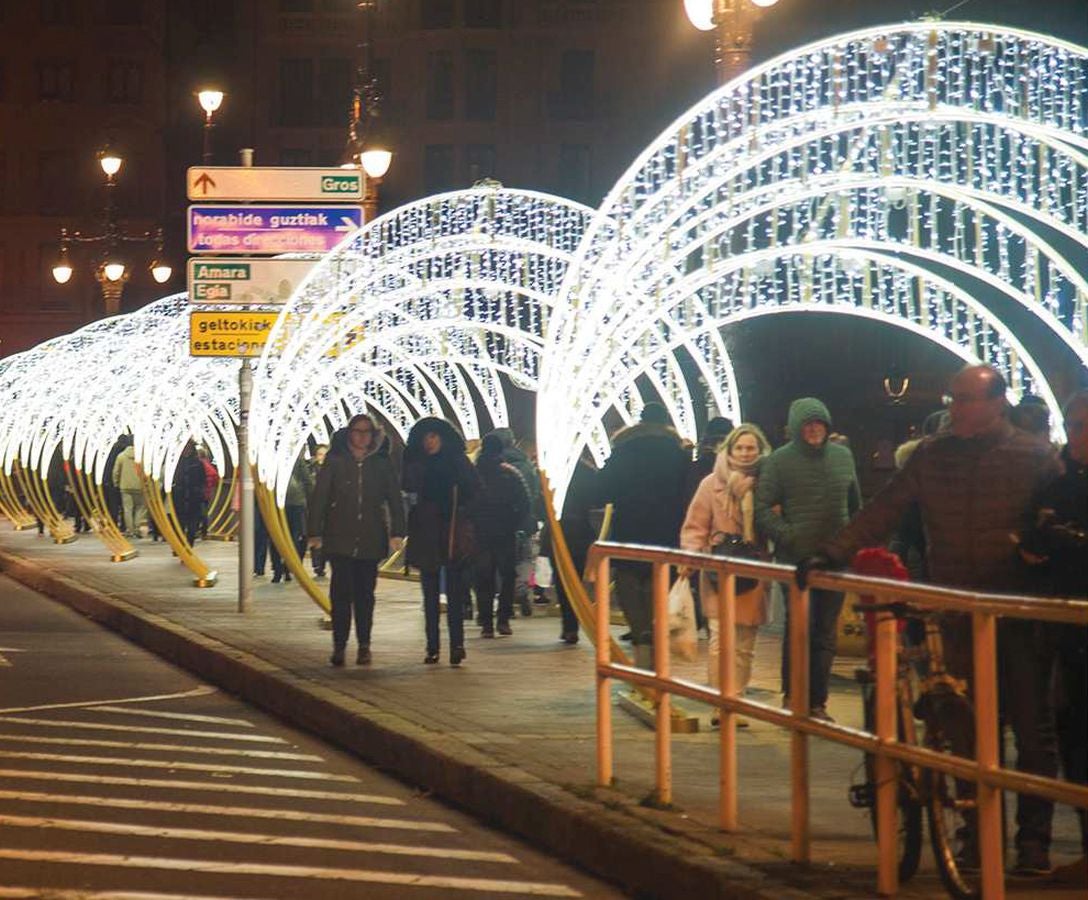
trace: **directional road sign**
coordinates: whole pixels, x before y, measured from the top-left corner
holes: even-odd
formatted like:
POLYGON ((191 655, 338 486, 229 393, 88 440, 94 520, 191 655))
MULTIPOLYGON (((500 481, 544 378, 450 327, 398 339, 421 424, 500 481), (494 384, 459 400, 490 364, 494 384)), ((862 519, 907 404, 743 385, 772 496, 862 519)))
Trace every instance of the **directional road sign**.
POLYGON ((346 235, 358 229, 364 220, 360 206, 282 206, 260 205, 236 206, 200 206, 188 207, 188 251, 194 253, 275 254, 292 252, 325 253, 337 246, 346 235))
POLYGON ((198 257, 188 259, 188 293, 190 302, 196 305, 209 304, 279 305, 285 302, 318 261, 314 259, 305 260, 276 258, 268 259, 236 257, 231 258, 198 257))
POLYGON ((187 195, 190 200, 201 202, 228 200, 256 202, 282 201, 289 202, 341 202, 364 199, 364 175, 358 169, 286 167, 192 167, 187 170, 187 195))
POLYGON ((192 311, 190 315, 190 355, 208 357, 258 357, 263 350, 269 334, 279 315, 275 312, 231 311, 224 312, 192 311))

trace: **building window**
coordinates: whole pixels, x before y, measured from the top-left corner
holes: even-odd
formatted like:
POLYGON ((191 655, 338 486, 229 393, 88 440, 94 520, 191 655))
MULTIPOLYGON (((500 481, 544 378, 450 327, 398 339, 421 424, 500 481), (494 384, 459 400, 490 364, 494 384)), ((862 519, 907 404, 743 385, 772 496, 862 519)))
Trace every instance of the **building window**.
POLYGON ((464 11, 464 25, 469 28, 500 28, 502 24, 502 0, 464 0, 465 4, 464 11))
POLYGON ((313 11, 314 5, 313 0, 279 0, 279 11, 282 13, 309 13, 313 11))
POLYGON ((73 87, 73 65, 69 62, 42 62, 37 65, 38 77, 38 92, 39 100, 46 101, 72 101, 74 92, 73 87))
POLYGON ((42 25, 64 25, 73 23, 73 0, 39 0, 39 17, 42 25))
POLYGON ((455 184, 454 179, 454 147, 450 144, 439 144, 425 146, 424 163, 424 189, 427 194, 434 194, 454 189, 455 184))
POLYGON ((453 28, 455 15, 455 0, 420 0, 420 27, 425 29, 453 28))
POLYGON ((561 196, 588 204, 590 198, 590 146, 586 144, 563 144, 560 148, 557 178, 558 192, 561 196))
POLYGON ((348 58, 327 58, 320 60, 319 69, 317 102, 318 106, 318 125, 336 126, 347 122, 352 83, 351 62, 348 58))
POLYGON ((312 59, 302 58, 285 58, 280 60, 279 83, 279 101, 277 113, 277 124, 286 127, 303 127, 312 125, 314 120, 314 67, 312 59))
POLYGON ((37 194, 40 213, 47 215, 72 212, 73 200, 77 195, 74 174, 76 170, 74 155, 68 151, 44 151, 39 154, 37 194))
POLYGON ((99 0, 97 12, 97 19, 99 23, 107 25, 140 25, 143 20, 142 0, 99 0))
POLYGON ((497 100, 497 74, 496 53, 492 50, 466 50, 465 55, 465 119, 477 121, 490 121, 495 119, 497 100))
POLYGON ((468 144, 465 149, 466 184, 470 185, 482 179, 496 177, 495 164, 496 155, 495 146, 491 144, 468 144))
POLYGON ((280 152, 280 165, 285 166, 308 166, 312 165, 312 151, 308 148, 282 148, 280 152))
POLYGON ((592 117, 593 107, 595 55, 593 50, 568 50, 563 52, 561 59, 559 83, 559 92, 551 98, 551 112, 553 118, 562 119, 584 120, 592 117))
POLYGON ((448 120, 454 117, 453 59, 450 51, 431 51, 427 58, 427 83, 426 96, 427 118, 433 120, 448 120))
POLYGON ((142 66, 139 62, 125 61, 115 61, 110 64, 108 73, 107 90, 107 100, 112 103, 119 103, 136 104, 142 101, 142 66))

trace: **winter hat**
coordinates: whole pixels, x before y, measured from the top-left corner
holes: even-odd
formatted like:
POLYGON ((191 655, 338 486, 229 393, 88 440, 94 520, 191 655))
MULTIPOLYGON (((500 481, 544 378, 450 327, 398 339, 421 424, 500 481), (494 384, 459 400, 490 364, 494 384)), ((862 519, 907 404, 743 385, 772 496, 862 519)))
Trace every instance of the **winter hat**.
POLYGON ((641 413, 640 421, 646 423, 664 425, 668 424, 669 420, 668 414, 664 405, 656 401, 652 401, 645 404, 641 413))
POLYGON ((497 458, 501 457, 504 447, 503 439, 498 435, 494 433, 489 433, 483 437, 480 448, 480 457, 486 457, 497 458))
POLYGON ((708 421, 703 435, 704 440, 712 438, 721 438, 730 434, 734 429, 733 422, 727 418, 719 416, 712 418, 708 421))

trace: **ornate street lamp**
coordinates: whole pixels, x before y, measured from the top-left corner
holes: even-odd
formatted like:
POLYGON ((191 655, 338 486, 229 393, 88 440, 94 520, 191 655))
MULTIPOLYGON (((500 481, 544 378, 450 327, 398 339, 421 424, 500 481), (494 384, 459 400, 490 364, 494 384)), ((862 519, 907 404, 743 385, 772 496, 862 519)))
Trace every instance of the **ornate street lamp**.
POLYGON ((98 154, 99 165, 106 177, 106 203, 103 218, 103 230, 95 235, 61 228, 58 258, 52 269, 53 278, 59 284, 67 284, 75 273, 69 255, 71 244, 96 244, 102 247, 94 273, 103 297, 105 315, 110 316, 120 312, 121 295, 131 275, 119 250, 124 243, 155 243, 156 253, 148 267, 156 283, 165 283, 172 276, 172 269, 164 258, 163 235, 161 228, 139 234, 127 234, 117 221, 115 199, 116 177, 123 165, 123 157, 106 148, 98 154))
POLYGON ((716 30, 716 65, 720 84, 724 83, 739 75, 748 68, 750 64, 754 24, 763 9, 775 5, 779 0, 684 0, 684 7, 690 21, 697 28, 704 31, 716 30))
POLYGON ((222 104, 225 95, 222 91, 211 88, 204 88, 197 93, 198 101, 205 114, 203 129, 203 146, 202 161, 205 166, 210 165, 212 161, 211 138, 211 131, 214 126, 213 117, 222 104))

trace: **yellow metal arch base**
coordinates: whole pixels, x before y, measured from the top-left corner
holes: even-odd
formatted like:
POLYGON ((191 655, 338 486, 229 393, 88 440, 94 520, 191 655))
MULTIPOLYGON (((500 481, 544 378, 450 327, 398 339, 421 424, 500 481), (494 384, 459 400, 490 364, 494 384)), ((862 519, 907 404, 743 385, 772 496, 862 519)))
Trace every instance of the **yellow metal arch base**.
POLYGON ((186 539, 177 517, 170 494, 164 495, 157 481, 144 475, 141 470, 141 481, 147 507, 159 533, 170 546, 179 559, 194 575, 193 585, 197 587, 210 587, 215 585, 218 579, 217 572, 211 570, 196 553, 186 539))
POLYGON ((103 543, 110 552, 112 562, 122 562, 136 557, 139 553, 122 534, 108 511, 101 486, 95 483, 69 461, 66 467, 66 475, 74 500, 86 522, 90 525, 92 531, 103 543))
POLYGON ((255 478, 254 483, 255 493, 260 513, 264 521, 270 539, 274 544, 284 563, 297 582, 314 602, 327 614, 331 612, 331 604, 328 597, 307 570, 291 538, 284 510, 276 504, 273 494, 265 485, 255 478))
POLYGON ((46 481, 39 473, 26 471, 21 465, 16 464, 15 473, 24 494, 37 517, 49 531, 55 543, 62 544, 71 543, 77 539, 73 528, 56 508, 46 481))
POLYGON ((36 521, 32 513, 25 507, 11 478, 7 473, 0 469, 0 512, 11 521, 14 530, 24 530, 35 526, 36 521))

